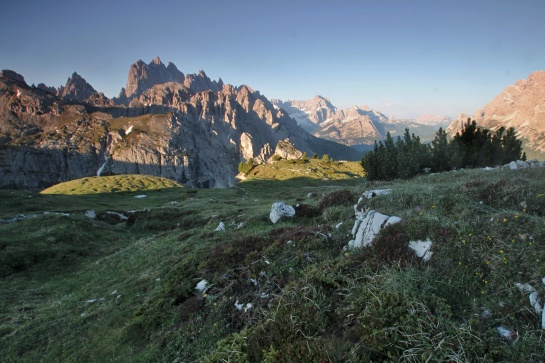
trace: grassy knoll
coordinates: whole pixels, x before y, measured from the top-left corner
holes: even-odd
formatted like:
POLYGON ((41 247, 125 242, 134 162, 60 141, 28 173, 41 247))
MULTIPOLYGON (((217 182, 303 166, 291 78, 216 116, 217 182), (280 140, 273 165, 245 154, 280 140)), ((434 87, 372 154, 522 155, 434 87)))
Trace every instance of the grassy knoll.
POLYGON ((0 224, 0 355, 5 362, 61 361, 202 362, 326 362, 423 361, 486 362, 509 361, 539 362, 545 360, 545 342, 540 317, 529 304, 529 293, 521 292, 514 283, 530 284, 545 300, 545 243, 545 169, 511 170, 471 170, 423 176, 407 181, 367 183, 362 177, 330 180, 304 175, 288 180, 263 180, 256 173, 235 188, 191 191, 175 188, 146 192, 148 198, 134 198, 138 191, 89 195, 42 195, 2 190, 2 217, 41 210, 68 212, 68 216, 37 213, 37 217, 13 224, 0 224), (402 222, 384 230, 369 249, 345 251, 353 223, 353 204, 365 189, 391 188, 394 192, 364 202, 368 208, 403 218, 402 222), (306 214, 273 225, 268 218, 271 202, 305 205, 306 214), (432 259, 427 263, 414 256, 406 247, 410 239, 432 239, 432 259), (97 209, 97 219, 89 219, 82 214, 90 205, 97 209), (107 211, 127 214, 128 220, 114 219, 107 211), (209 282, 203 292, 194 289, 201 280, 209 282), (507 338, 498 334, 498 326, 513 333, 507 338), (226 231, 214 231, 221 221, 226 231))
POLYGON ((247 178, 254 180, 286 180, 296 178, 302 178, 322 180, 343 180, 357 178, 361 178, 363 173, 360 162, 334 161, 323 161, 319 159, 300 159, 288 160, 282 159, 269 164, 264 164, 256 166, 247 174, 247 178))
POLYGON ((123 192, 144 191, 171 188, 182 188, 181 184, 166 178, 147 175, 134 174, 132 175, 123 175, 92 177, 87 177, 66 182, 55 185, 42 191, 41 194, 59 194, 72 195, 91 194, 110 193, 123 192))

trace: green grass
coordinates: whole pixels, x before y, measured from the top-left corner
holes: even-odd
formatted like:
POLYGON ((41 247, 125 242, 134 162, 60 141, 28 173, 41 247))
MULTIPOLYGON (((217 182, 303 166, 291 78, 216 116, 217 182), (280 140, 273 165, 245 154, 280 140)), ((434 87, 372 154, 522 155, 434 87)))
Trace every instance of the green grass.
POLYGON ((41 194, 59 194, 72 195, 91 194, 110 193, 125 192, 144 191, 171 188, 182 188, 181 184, 166 178, 147 175, 133 174, 131 175, 123 175, 87 177, 57 184, 42 191, 41 194))
POLYGON ((305 159, 287 160, 283 159, 270 164, 264 164, 254 167, 245 177, 252 180, 258 179, 261 180, 285 180, 297 178, 302 178, 323 180, 327 181, 332 180, 343 180, 363 177, 363 171, 359 162, 354 162, 342 161, 344 162, 333 161, 325 162, 318 159, 305 159))
POLYGON ((406 181, 368 183, 362 177, 323 181, 321 176, 279 180, 250 178, 233 188, 195 191, 173 188, 145 192, 149 197, 135 200, 136 192, 72 195, 46 195, 0 190, 3 218, 28 211, 39 214, 35 218, 12 224, 0 224, 0 258, 3 274, 0 278, 0 355, 5 362, 57 361, 72 362, 130 361, 135 362, 321 362, 422 361, 486 362, 509 361, 540 362, 545 359, 545 341, 540 318, 529 305, 529 297, 518 290, 514 283, 530 283, 545 299, 545 287, 540 281, 545 275, 545 170, 470 170, 423 176, 406 181), (347 202, 351 195, 378 188, 393 188, 393 193, 362 202, 367 207, 404 218, 402 222, 384 230, 369 249, 345 251, 353 221, 353 206, 347 202), (268 217, 272 202, 301 203, 320 211, 313 216, 282 220, 273 226, 268 217), (432 239, 434 256, 426 264, 405 248, 410 239, 432 239), (107 218, 107 210, 129 214, 128 222, 107 218), (501 338, 496 329, 501 325, 516 333, 513 339, 501 338), (82 213, 91 206, 98 211, 98 219, 87 219, 82 213), (203 278, 210 283, 202 294, 194 288, 203 278), (69 216, 40 214, 48 210, 68 212, 69 216), (220 221, 226 224, 225 232, 215 232, 220 221))

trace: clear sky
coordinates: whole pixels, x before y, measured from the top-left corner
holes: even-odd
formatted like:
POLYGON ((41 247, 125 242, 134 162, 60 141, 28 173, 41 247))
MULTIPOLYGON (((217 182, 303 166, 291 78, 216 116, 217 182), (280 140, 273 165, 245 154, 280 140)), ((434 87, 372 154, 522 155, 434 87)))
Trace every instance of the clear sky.
POLYGON ((421 114, 434 113, 455 116, 462 112, 470 114, 490 101, 507 86, 537 70, 545 68, 545 0, 310 0, 271 1, 223 0, 132 1, 100 0, 88 1, 0 0, 0 69, 11 69, 23 75, 29 84, 42 82, 50 86, 60 87, 75 70, 98 90, 110 97, 116 96, 126 83, 129 66, 140 58, 148 63, 158 55, 166 65, 170 60, 184 73, 197 73, 201 68, 213 79, 222 78, 224 82, 236 85, 246 84, 270 98, 301 100, 323 95, 339 108, 365 104, 393 117, 414 117, 421 114))

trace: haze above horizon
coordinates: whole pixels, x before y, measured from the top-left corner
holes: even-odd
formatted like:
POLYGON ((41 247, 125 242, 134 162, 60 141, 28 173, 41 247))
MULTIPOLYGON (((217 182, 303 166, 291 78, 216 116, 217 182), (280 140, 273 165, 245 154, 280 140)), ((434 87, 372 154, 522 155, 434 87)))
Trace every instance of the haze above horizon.
POLYGON ((0 3, 0 69, 10 69, 22 74, 27 82, 58 87, 75 71, 87 80, 94 88, 110 97, 117 96, 126 83, 129 66, 140 58, 147 63, 158 55, 164 63, 172 62, 185 74, 204 70, 210 78, 236 85, 246 84, 270 98, 305 100, 321 94, 339 108, 362 104, 397 118, 410 118, 429 113, 455 116, 462 112, 470 114, 490 101, 507 86, 537 70, 545 69, 545 49, 542 38, 545 33, 545 0, 420 1, 387 0, 383 1, 286 1, 264 2, 243 0, 230 2, 209 0, 197 1, 99 1, 87 2, 30 0, 0 3))

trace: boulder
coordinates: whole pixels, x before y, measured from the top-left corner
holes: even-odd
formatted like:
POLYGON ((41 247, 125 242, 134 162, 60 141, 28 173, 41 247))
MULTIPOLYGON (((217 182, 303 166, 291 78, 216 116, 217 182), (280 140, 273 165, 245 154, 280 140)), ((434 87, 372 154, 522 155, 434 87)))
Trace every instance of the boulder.
POLYGON ((295 210, 292 206, 288 205, 287 205, 283 202, 277 202, 272 205, 272 206, 270 214, 270 220, 274 223, 278 222, 280 219, 284 217, 291 218, 295 216, 295 210))
POLYGON ((353 236, 355 233, 355 239, 350 241, 349 242, 349 248, 358 248, 370 246, 374 239, 382 229, 389 225, 397 223, 401 221, 401 218, 396 216, 388 216, 372 210, 370 210, 360 215, 358 215, 352 232, 353 236))

